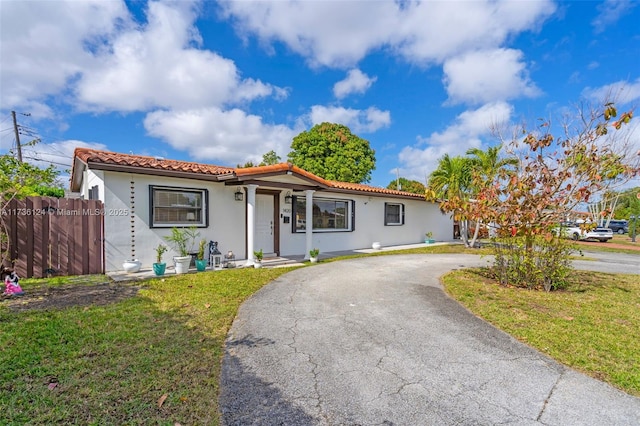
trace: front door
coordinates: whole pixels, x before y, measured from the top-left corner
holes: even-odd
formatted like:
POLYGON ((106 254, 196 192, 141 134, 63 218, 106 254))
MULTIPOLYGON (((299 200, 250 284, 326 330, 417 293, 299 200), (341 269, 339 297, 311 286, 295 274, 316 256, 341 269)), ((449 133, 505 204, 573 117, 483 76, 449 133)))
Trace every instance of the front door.
POLYGON ((274 234, 275 230, 274 217, 274 196, 269 194, 256 194, 256 227, 254 247, 256 251, 262 249, 264 254, 273 253, 274 251, 274 234))

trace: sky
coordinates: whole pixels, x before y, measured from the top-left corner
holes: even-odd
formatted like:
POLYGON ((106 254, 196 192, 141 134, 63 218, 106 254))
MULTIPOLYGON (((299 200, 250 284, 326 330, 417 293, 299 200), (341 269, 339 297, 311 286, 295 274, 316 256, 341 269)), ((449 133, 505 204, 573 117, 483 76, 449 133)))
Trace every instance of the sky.
MULTIPOLYGON (((293 137, 317 124, 329 121, 343 124, 372 145, 377 157, 370 185, 385 186, 398 175, 423 182, 443 155, 462 155, 471 147, 486 148, 500 143, 490 129, 493 124, 510 125, 563 116, 580 102, 600 104, 609 93, 616 97, 618 109, 626 110, 640 105, 640 2, 633 0, 573 1, 529 0, 415 1, 128 1, 110 0, 34 1, 0 0, 0 154, 16 147, 11 111, 16 111, 22 145, 39 138, 41 142, 22 148, 27 161, 68 169, 76 146, 229 166, 260 161, 263 154, 273 149, 285 162, 293 137)), ((640 150, 640 127, 632 126, 629 138, 640 150)))

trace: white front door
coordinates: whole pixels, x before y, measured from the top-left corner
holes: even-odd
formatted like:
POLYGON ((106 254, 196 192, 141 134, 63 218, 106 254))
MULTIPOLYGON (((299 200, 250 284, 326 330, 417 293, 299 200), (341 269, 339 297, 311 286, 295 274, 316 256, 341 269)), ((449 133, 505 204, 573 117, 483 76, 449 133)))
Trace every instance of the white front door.
POLYGON ((274 252, 274 237, 275 225, 273 221, 274 215, 274 195, 256 194, 256 222, 254 249, 258 252, 261 248, 265 254, 274 252))

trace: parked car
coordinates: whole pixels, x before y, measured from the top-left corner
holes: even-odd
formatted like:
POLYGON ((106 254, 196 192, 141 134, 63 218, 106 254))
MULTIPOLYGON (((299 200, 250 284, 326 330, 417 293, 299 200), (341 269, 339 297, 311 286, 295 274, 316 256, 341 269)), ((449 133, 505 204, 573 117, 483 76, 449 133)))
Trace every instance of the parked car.
POLYGON ((613 238, 613 231, 609 228, 599 227, 589 230, 585 227, 572 222, 564 222, 558 226, 555 230, 556 235, 561 235, 567 238, 570 238, 576 241, 581 240, 597 240, 601 242, 606 242, 613 238))
POLYGON ((625 220, 611 220, 609 223, 608 228, 612 230, 615 233, 621 234, 625 234, 629 232, 628 226, 628 222, 625 220))

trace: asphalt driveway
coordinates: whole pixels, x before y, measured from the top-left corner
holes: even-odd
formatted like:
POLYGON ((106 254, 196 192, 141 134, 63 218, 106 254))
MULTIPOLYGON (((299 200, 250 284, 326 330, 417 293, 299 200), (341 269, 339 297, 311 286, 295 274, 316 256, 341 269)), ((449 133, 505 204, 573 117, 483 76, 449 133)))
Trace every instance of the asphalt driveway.
POLYGON ((364 258, 324 264, 288 273, 262 289, 243 304, 230 332, 222 370, 220 406, 224 425, 470 425, 508 423, 522 425, 640 425, 640 400, 561 365, 475 317, 443 293, 438 278, 448 270, 487 263, 478 257, 467 255, 403 255, 364 258))

